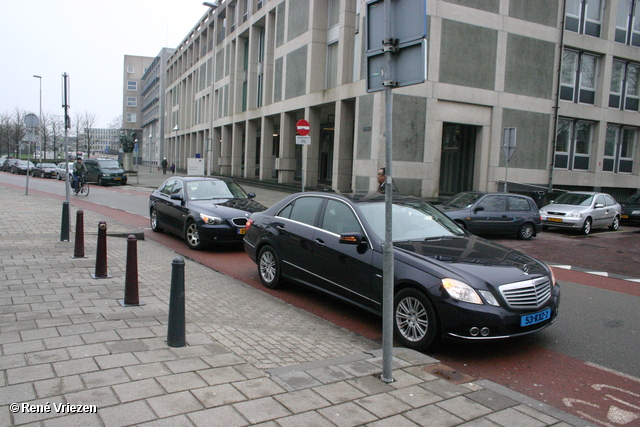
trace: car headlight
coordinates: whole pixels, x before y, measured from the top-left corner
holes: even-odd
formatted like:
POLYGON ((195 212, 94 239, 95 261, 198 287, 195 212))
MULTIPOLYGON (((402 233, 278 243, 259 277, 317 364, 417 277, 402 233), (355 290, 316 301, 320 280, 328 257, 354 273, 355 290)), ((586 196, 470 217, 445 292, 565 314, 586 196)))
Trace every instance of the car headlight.
POLYGON ((583 213, 580 211, 572 211, 568 213, 567 212, 566 217, 571 218, 581 218, 583 217, 583 213))
POLYGON ((200 213, 200 215, 201 219, 206 223, 204 224, 215 225, 219 225, 223 223, 223 221, 221 218, 208 215, 204 214, 205 213, 200 213))
POLYGON ((447 292, 452 298, 460 301, 469 303, 482 305, 483 304, 482 300, 476 291, 470 286, 460 281, 454 279, 448 278, 442 278, 441 281, 444 288, 447 292))

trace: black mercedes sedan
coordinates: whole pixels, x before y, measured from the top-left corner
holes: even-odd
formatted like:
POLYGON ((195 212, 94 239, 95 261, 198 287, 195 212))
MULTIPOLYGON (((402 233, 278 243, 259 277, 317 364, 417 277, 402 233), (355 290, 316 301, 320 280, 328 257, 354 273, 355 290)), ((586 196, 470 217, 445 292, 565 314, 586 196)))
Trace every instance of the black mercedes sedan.
POLYGON ((151 227, 153 231, 159 232, 165 230, 184 238, 191 249, 200 249, 211 243, 219 243, 242 242, 245 232, 246 221, 251 213, 262 211, 267 208, 254 200, 255 194, 246 192, 232 180, 227 178, 173 177, 167 180, 151 194, 149 203, 151 227))
MULTIPOLYGON (((519 336, 540 331, 554 322, 558 315, 560 291, 551 270, 547 265, 524 254, 470 234, 430 204, 418 198, 394 195, 392 209, 392 231, 394 250, 394 328, 397 339, 406 347, 423 351, 444 337, 467 340, 487 340, 519 336)), ((266 287, 276 288, 285 280, 309 286, 377 314, 382 312, 383 254, 385 222, 384 194, 344 195, 308 192, 291 195, 262 212, 252 214, 247 224, 244 246, 248 255, 257 265, 260 279, 266 287)))

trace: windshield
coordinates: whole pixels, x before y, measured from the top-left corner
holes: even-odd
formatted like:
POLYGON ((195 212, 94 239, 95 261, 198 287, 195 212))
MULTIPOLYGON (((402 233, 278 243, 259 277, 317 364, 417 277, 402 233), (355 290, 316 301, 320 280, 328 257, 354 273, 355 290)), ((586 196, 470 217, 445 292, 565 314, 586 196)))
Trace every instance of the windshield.
POLYGON ((566 193, 556 198, 554 203, 559 204, 571 205, 580 206, 590 206, 594 195, 587 194, 573 193, 566 193))
POLYGON ((56 167, 56 165, 52 163, 44 163, 40 165, 41 167, 54 168, 56 167))
POLYGON ((186 182, 187 192, 187 197, 191 200, 203 200, 237 198, 245 199, 249 197, 240 186, 233 182, 228 183, 223 181, 209 180, 203 180, 201 181, 192 181, 186 182))
POLYGON ((101 168, 110 169, 119 169, 121 168, 120 163, 116 160, 101 160, 100 159, 99 164, 101 168))
POLYGON ((458 208, 467 208, 473 205, 482 195, 478 193, 460 193, 442 204, 447 207, 458 208))
POLYGON ((630 204, 639 204, 640 202, 640 194, 637 194, 630 197, 630 198, 625 201, 625 203, 630 204))
MULTIPOLYGON (((394 242, 424 240, 446 237, 466 236, 464 231, 442 213, 432 206, 424 202, 417 201, 409 203, 394 203, 392 209, 392 237, 394 242)), ((385 235, 385 206, 383 201, 378 203, 364 203, 359 206, 366 219, 379 239, 383 240, 385 235)))

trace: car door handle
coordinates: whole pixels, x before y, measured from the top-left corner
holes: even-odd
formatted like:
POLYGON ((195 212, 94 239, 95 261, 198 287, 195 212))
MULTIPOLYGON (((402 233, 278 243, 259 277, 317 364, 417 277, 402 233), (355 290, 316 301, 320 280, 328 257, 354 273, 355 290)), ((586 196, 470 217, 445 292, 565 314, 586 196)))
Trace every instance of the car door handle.
POLYGON ((284 231, 285 229, 284 225, 282 224, 279 224, 275 225, 275 228, 279 230, 284 231))
POLYGON ((315 239, 316 244, 317 244, 322 247, 325 247, 326 245, 326 244, 322 239, 318 238, 315 239))

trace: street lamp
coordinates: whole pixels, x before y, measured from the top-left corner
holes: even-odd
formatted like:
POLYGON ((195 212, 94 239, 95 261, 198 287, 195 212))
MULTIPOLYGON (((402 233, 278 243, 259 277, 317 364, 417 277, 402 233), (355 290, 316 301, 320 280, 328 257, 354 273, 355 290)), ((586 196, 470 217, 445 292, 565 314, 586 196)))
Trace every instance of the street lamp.
MULTIPOLYGON (((39 119, 41 123, 42 121, 42 77, 38 75, 33 75, 33 77, 39 79, 39 119)), ((41 135, 42 123, 40 127, 38 130, 38 134, 41 145, 42 143, 42 139, 41 135)), ((42 149, 41 152, 42 154, 42 149)))
POLYGON ((206 1, 202 3, 203 5, 212 9, 213 10, 215 10, 218 6, 217 4, 210 2, 206 2, 206 1))
POLYGON ((179 129, 177 123, 173 129, 175 132, 174 153, 174 169, 173 174, 176 175, 178 167, 178 163, 177 159, 178 153, 178 141, 177 132, 179 129))

